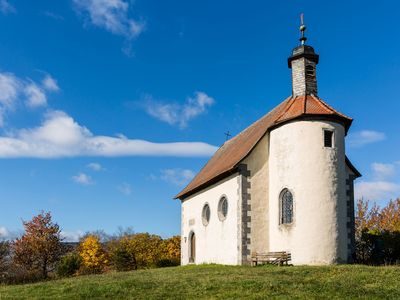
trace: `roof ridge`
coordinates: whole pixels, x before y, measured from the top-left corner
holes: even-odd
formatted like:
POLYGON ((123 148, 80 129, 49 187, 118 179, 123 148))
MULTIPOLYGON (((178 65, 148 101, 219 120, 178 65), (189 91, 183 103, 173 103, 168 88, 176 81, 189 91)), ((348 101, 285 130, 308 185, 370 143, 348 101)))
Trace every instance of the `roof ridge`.
POLYGON ((287 98, 284 102, 287 100, 289 100, 290 104, 287 105, 285 110, 279 115, 278 116, 274 121, 274 123, 275 123, 280 120, 280 118, 286 114, 295 102, 296 97, 291 96, 287 98), (293 101, 290 101, 291 100, 293 101))

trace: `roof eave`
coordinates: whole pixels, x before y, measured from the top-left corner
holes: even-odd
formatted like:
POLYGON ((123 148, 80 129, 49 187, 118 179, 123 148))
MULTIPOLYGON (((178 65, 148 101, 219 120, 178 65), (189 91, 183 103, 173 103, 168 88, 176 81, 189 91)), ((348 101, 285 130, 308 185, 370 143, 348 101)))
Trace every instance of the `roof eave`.
POLYGON ((208 181, 202 184, 197 187, 186 192, 182 192, 176 195, 173 199, 177 199, 181 200, 181 201, 190 196, 204 189, 233 174, 239 171, 238 170, 237 164, 230 169, 222 173, 208 181))
POLYGON ((362 177, 362 175, 355 167, 351 162, 347 156, 345 156, 345 162, 346 164, 354 174, 356 177, 357 178, 362 177))

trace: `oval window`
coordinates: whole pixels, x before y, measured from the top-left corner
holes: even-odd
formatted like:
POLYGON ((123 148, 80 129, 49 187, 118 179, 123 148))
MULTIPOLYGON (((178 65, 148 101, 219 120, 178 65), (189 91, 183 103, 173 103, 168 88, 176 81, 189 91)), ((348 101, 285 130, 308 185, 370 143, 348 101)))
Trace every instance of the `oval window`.
POLYGON ((226 197, 224 195, 220 200, 218 206, 218 216, 221 221, 225 220, 228 212, 228 201, 226 197))
POLYGON ((204 226, 207 226, 209 222, 210 218, 210 208, 208 204, 205 204, 202 211, 202 221, 204 226))

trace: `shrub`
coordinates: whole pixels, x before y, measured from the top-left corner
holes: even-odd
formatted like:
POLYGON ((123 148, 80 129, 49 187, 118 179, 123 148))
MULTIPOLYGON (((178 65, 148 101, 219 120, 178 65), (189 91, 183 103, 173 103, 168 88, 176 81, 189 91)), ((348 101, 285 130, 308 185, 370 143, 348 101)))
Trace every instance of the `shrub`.
POLYGON ((400 261, 400 199, 387 203, 386 207, 381 208, 375 204, 370 209, 368 201, 360 200, 357 202, 356 227, 356 262, 375 265, 380 264, 398 264, 400 261))
POLYGON ((10 242, 6 241, 0 241, 0 274, 5 271, 7 270, 10 258, 10 242))
POLYGON ((81 258, 78 254, 73 252, 63 256, 57 266, 57 275, 60 277, 67 277, 75 275, 81 266, 81 258))
POLYGON ((162 267, 163 266, 175 266, 180 265, 181 247, 181 240, 180 236, 174 236, 170 238, 163 241, 164 245, 164 254, 163 258, 158 264, 158 266, 162 267))
POLYGON ((139 233, 130 236, 126 238, 126 249, 135 256, 136 262, 138 268, 145 268, 156 267, 159 260, 162 259, 163 252, 162 245, 163 247, 163 242, 160 236, 156 235, 151 235, 148 233, 139 233))
POLYGON ((126 246, 121 243, 122 244, 117 244, 115 248, 112 249, 111 256, 111 260, 112 264, 117 271, 123 271, 136 270, 137 268, 137 264, 136 260, 135 253, 130 252, 126 247, 126 246))

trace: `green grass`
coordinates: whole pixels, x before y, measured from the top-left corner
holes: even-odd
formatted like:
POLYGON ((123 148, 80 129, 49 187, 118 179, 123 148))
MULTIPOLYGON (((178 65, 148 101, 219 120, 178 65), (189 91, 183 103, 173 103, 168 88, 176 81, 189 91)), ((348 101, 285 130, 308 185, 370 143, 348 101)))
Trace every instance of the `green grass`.
POLYGON ((0 286, 0 299, 86 299, 90 298, 125 299, 257 299, 274 298, 283 299, 287 298, 308 299, 347 299, 352 298, 375 299, 400 299, 400 267, 374 267, 350 265, 322 267, 279 267, 265 266, 257 268, 234 266, 204 265, 196 266, 178 267, 86 276, 51 281, 33 284, 20 285, 0 286))

